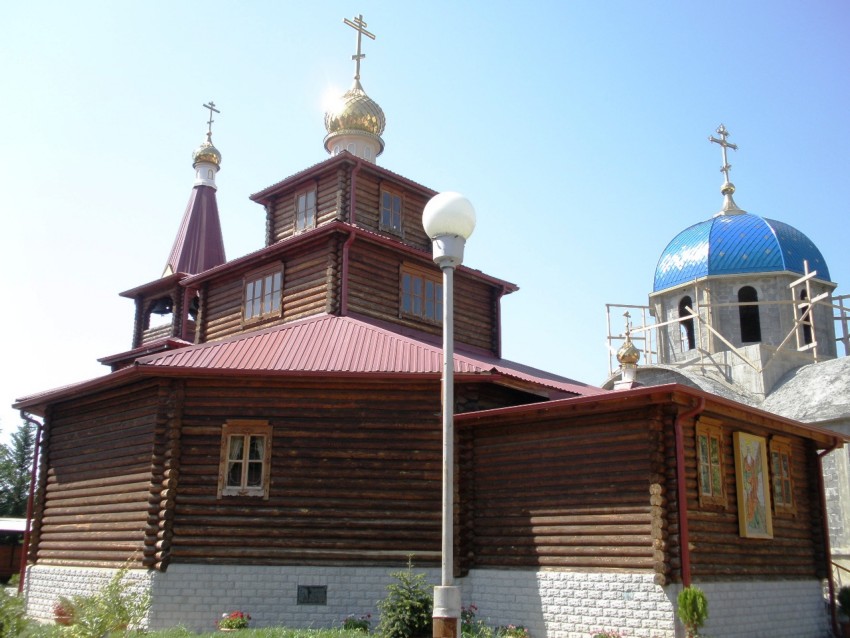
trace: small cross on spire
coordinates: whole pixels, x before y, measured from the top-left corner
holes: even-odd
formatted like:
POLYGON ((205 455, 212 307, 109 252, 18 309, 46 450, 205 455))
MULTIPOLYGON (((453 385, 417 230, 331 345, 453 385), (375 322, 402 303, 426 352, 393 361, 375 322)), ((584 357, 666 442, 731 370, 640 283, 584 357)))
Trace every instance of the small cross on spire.
POLYGON ((219 109, 216 109, 213 100, 208 103, 203 105, 203 107, 209 109, 208 131, 207 136, 208 140, 211 140, 211 126, 214 121, 213 116, 213 112, 220 113, 219 109))
POLYGON ((723 165, 720 170, 720 171, 724 173, 726 183, 730 183, 729 172, 731 165, 727 160, 727 148, 730 148, 734 150, 738 149, 737 145, 728 142, 726 138, 730 135, 722 122, 716 131, 720 136, 721 140, 709 135, 709 141, 720 145, 722 149, 722 155, 723 165))
POLYGON ((362 13, 359 16, 355 17, 353 21, 346 18, 344 18, 344 23, 357 31, 357 47, 356 54, 351 56, 353 61, 354 59, 356 66, 354 79, 359 81, 360 77, 360 60, 365 58, 365 54, 362 54, 361 49, 362 35, 365 35, 373 40, 377 39, 375 35, 366 30, 367 25, 362 18, 362 13))

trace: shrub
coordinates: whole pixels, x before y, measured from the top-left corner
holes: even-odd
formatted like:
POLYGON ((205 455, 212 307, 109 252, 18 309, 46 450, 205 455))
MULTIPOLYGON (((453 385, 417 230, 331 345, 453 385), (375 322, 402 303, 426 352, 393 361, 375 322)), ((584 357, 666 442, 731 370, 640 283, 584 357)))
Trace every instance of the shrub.
POLYGON ((683 589, 680 593, 677 600, 678 604, 678 615, 686 629, 686 634, 688 638, 699 637, 699 628, 704 624, 708 617, 708 603, 705 595, 698 587, 690 586, 683 589))
POLYGON ((461 634, 462 638, 494 638, 494 634, 493 630, 486 626, 482 620, 476 618, 478 608, 473 603, 468 606, 461 608, 461 634))
POLYGON ((530 638, 530 635, 528 631, 524 626, 510 624, 506 626, 501 626, 497 628, 495 634, 497 638, 530 638))
POLYGON ((251 619, 250 614, 238 610, 222 614, 222 618, 216 623, 219 629, 243 629, 247 628, 251 619))
POLYGON ((371 614, 363 614, 365 615, 358 616, 350 615, 343 620, 343 629, 350 631, 358 631, 369 632, 371 624, 371 614))
POLYGON ((4 587, 0 587, 0 638, 13 638, 21 635, 29 623, 25 616, 25 605, 24 600, 21 596, 9 594, 4 587))
POLYGON ((90 595, 72 597, 70 601, 73 621, 69 629, 69 635, 73 638, 99 638, 113 631, 121 631, 140 626, 147 614, 150 604, 149 593, 128 592, 129 583, 124 581, 129 569, 121 568, 110 580, 107 584, 98 591, 90 595))
POLYGON ((431 589, 423 573, 413 573, 413 562, 409 560, 407 569, 389 574, 397 581, 387 585, 387 596, 378 603, 380 617, 378 632, 385 638, 409 638, 421 635, 432 635, 432 616, 433 602, 431 589))

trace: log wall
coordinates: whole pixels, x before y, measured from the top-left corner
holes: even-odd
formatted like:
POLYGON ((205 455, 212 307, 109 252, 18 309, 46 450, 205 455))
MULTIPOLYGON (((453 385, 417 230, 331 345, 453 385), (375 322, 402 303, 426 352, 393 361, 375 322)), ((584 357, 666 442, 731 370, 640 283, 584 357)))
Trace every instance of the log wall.
POLYGON ((267 245, 271 244, 291 236, 295 234, 295 217, 296 195, 306 189, 315 187, 317 191, 317 225, 342 217, 341 205, 347 186, 347 172, 341 169, 324 174, 315 179, 308 180, 297 185, 291 190, 275 199, 271 207, 271 215, 267 232, 267 245))
MULTIPOLYGON (((406 261, 403 255, 377 245, 354 242, 350 250, 348 307, 350 311, 417 329, 439 337, 442 333, 442 325, 401 314, 400 268, 406 261)), ((459 270, 455 274, 455 342, 474 346, 496 353, 498 345, 498 329, 495 318, 496 292, 492 286, 467 276, 459 270)), ((433 272, 439 279, 442 275, 440 271, 432 262, 424 260, 420 262, 407 261, 413 265, 433 272)))
MULTIPOLYGON (((742 538, 739 534, 737 493, 734 461, 733 432, 742 431, 769 439, 776 433, 752 423, 741 422, 724 415, 712 415, 722 421, 725 490, 727 498, 726 506, 699 506, 695 426, 692 422, 683 428, 686 452, 689 535, 691 550, 691 573, 694 581, 725 580, 740 578, 824 578, 827 559, 823 542, 823 518, 818 493, 818 464, 814 446, 808 440, 783 434, 792 444, 792 469, 796 515, 773 515, 773 539, 742 538)), ((668 449, 674 452, 672 427, 667 433, 668 449)), ((671 526, 679 533, 674 507, 671 511, 671 526)), ((679 551, 677 546, 673 558, 675 570, 679 573, 679 551)))
POLYGON ((438 562, 440 549, 441 457, 439 382, 381 383, 288 381, 274 384, 254 382, 241 383, 188 380, 182 422, 180 481, 174 511, 171 560, 182 562, 231 562, 245 564, 309 564, 340 563, 377 564, 405 562, 407 555, 414 552, 418 564, 438 562), (273 428, 270 489, 267 501, 260 497, 216 496, 223 422, 235 419, 266 419, 273 428))
POLYGON ((40 485, 38 525, 34 530, 30 557, 43 564, 66 565, 140 566, 143 562, 151 486, 151 464, 159 386, 156 382, 146 382, 57 405, 49 411, 40 485))
POLYGON ((665 487, 652 466, 659 444, 660 423, 650 410, 616 415, 572 417, 527 416, 514 422, 510 418, 493 423, 481 422, 463 427, 460 434, 461 464, 460 567, 546 567, 553 568, 654 570, 663 577, 664 561, 656 540, 667 533, 658 511, 665 487))
POLYGON ((356 196, 355 205, 357 225, 381 234, 401 239, 404 243, 431 252, 431 243, 422 226, 422 213, 430 195, 406 188, 402 183, 389 180, 383 180, 378 176, 363 170, 356 175, 356 196), (402 196, 402 218, 400 235, 380 230, 380 197, 383 186, 402 196))
POLYGON ((205 340, 211 341, 221 339, 243 331, 269 327, 313 315, 328 312, 336 301, 337 293, 331 289, 331 282, 338 271, 337 238, 325 238, 321 243, 313 243, 295 253, 286 255, 283 265, 282 311, 281 316, 243 324, 242 318, 243 290, 246 272, 238 273, 229 280, 222 279, 209 286, 204 298, 205 308, 203 319, 205 340))

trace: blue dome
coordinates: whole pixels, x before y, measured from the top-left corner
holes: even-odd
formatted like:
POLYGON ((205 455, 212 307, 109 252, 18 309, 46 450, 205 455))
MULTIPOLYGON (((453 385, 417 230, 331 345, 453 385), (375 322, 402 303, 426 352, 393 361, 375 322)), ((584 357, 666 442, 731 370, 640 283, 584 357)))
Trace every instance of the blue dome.
POLYGON ((658 292, 705 276, 789 271, 804 274, 803 261, 808 261, 810 271, 816 270, 818 279, 830 281, 827 265, 820 251, 808 237, 788 224, 750 214, 721 215, 689 227, 677 235, 668 245, 660 257, 655 274, 653 291, 658 292))

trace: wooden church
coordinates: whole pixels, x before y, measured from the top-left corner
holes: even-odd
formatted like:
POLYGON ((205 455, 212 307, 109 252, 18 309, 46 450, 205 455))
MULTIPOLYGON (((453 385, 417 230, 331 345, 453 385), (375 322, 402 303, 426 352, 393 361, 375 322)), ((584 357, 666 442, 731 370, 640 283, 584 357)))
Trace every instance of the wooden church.
MULTIPOLYGON (((266 211, 266 233, 260 250, 227 262, 218 217, 215 179, 222 157, 212 142, 212 104, 206 141, 193 153, 196 181, 162 277, 122 293, 136 304, 131 349, 102 360, 112 371, 105 376, 17 400, 23 414, 43 420, 25 589, 29 615, 49 621, 58 596, 94 590, 125 565, 133 587, 151 593, 148 626, 211 630, 222 613, 238 609, 251 613, 253 625, 336 626, 346 615, 373 613, 391 577, 409 558, 435 582, 441 555, 441 440, 440 401, 442 281, 421 222, 423 208, 436 191, 375 164, 384 147, 384 113, 360 85, 360 37, 367 25, 358 17, 357 69, 352 86, 325 119, 327 159, 250 196, 266 211)), ((648 638, 683 635, 675 619, 675 598, 683 585, 697 584, 708 592, 714 636, 826 636, 831 622, 822 589, 829 570, 819 466, 822 452, 842 445, 843 437, 677 384, 612 392, 501 359, 500 300, 517 286, 465 266, 455 274, 455 574, 464 598, 489 625, 524 624, 534 637, 585 636, 606 628, 648 638), (788 472, 777 477, 766 461, 771 453, 784 455, 788 472), (770 500, 778 483, 783 501, 770 500)))

